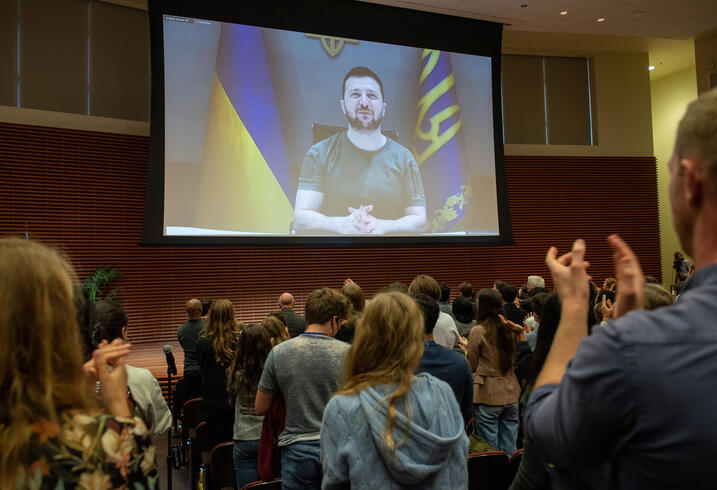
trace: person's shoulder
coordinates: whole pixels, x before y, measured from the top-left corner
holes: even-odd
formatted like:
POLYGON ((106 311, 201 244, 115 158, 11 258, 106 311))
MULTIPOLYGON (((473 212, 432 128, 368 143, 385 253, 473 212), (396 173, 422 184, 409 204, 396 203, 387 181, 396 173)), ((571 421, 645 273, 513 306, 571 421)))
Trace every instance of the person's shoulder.
POLYGON ((335 414, 353 412, 360 410, 361 404, 358 394, 337 394, 332 396, 325 408, 325 413, 331 413, 335 414))
POLYGON ((418 395, 428 395, 433 397, 453 399, 455 396, 453 390, 448 383, 427 372, 416 374, 416 378, 412 384, 411 389, 418 395))
POLYGON ((157 380, 149 370, 145 368, 141 368, 129 365, 125 365, 127 371, 128 377, 132 377, 136 380, 147 381, 152 381, 157 380))
POLYGON ((345 130, 343 130, 314 144, 309 148, 308 153, 314 156, 318 156, 325 155, 338 146, 346 144, 348 138, 345 130))
POLYGON ((413 155, 411 151, 407 148, 402 145, 392 138, 386 135, 387 142, 385 148, 391 152, 413 160, 413 155))

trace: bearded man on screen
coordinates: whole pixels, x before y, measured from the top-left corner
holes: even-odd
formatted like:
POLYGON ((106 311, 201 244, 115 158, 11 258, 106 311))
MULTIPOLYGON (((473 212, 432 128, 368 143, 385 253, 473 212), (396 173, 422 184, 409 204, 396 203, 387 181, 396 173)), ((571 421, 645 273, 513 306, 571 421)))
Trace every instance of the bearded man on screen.
POLYGON ((348 121, 348 129, 317 143, 310 148, 303 162, 295 202, 294 226, 297 233, 321 234, 325 233, 358 234, 417 233, 425 230, 426 222, 425 194, 418 166, 411 152, 381 133, 381 122, 386 112, 383 85, 379 77, 368 68, 359 66, 352 69, 344 76, 340 106, 348 121))

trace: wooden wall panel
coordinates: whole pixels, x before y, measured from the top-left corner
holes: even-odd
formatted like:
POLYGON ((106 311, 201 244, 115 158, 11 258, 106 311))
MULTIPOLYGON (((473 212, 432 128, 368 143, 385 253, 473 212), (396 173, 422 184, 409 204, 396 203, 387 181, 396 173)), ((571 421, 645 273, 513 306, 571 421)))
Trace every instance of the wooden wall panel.
POLYGON ((660 279, 660 260, 655 158, 583 157, 506 157, 506 175, 515 245, 459 247, 308 249, 216 247, 140 247, 147 169, 149 138, 0 123, 0 234, 22 236, 27 228, 31 238, 58 245, 70 256, 81 278, 98 266, 112 264, 124 272, 122 297, 130 318, 130 336, 134 343, 166 342, 175 338, 176 326, 184 321, 183 305, 190 296, 231 299, 242 322, 257 320, 276 308, 278 295, 286 290, 295 294, 300 312, 308 293, 319 286, 340 286, 346 276, 361 284, 369 297, 395 279, 408 283, 416 274, 426 273, 449 285, 456 294, 459 282, 468 281, 476 287, 491 286, 497 278, 519 285, 531 274, 543 275, 550 282, 543 258, 550 244, 568 250, 574 237, 586 238, 595 281, 613 274, 610 255, 604 239, 609 233, 619 233, 634 247, 646 272, 660 279))

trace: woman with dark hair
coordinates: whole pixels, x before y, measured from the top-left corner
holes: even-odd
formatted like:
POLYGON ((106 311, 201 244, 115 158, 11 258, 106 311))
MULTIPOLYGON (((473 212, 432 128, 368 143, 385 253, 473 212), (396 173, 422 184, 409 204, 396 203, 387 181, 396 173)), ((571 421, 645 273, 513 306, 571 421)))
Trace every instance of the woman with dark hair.
MULTIPOLYGON (((571 471, 554 468, 549 474, 546 468, 546 461, 536 452, 529 439, 525 438, 522 458, 518 471, 515 476, 509 490, 592 490, 607 489, 609 481, 609 465, 605 464, 579 471, 571 471)), ((561 304, 557 294, 550 294, 544 305, 537 337, 536 346, 526 378, 525 388, 520 398, 521 415, 526 407, 535 382, 544 364, 549 352, 561 318, 561 304)))
MULTIPOLYGON (((166 432, 172 424, 172 415, 163 396, 162 391, 157 380, 149 370, 132 366, 126 363, 129 393, 134 406, 135 414, 142 419, 153 436, 166 432)), ((127 343, 127 331, 129 320, 124 307, 118 302, 105 299, 98 303, 95 312, 95 325, 93 333, 95 345, 104 339, 111 343, 115 338, 127 343)))
POLYGON ((272 347, 272 339, 265 327, 258 324, 251 324, 243 327, 238 339, 234 357, 227 372, 227 393, 234 398, 233 454, 234 466, 238 489, 259 479, 257 465, 259 446, 259 441, 262 429, 263 416, 256 415, 254 405, 259 380, 261 376, 265 361, 272 347))
POLYGON ((212 440, 212 446, 232 440, 234 419, 234 411, 228 402, 229 398, 226 388, 227 384, 226 370, 234 358, 238 331, 238 327, 235 321, 233 304, 227 299, 219 299, 212 304, 205 327, 201 332, 197 347, 197 352, 202 380, 202 403, 205 414, 205 420, 209 428, 212 440))
POLYGON ((124 361, 131 347, 118 341, 102 342, 83 369, 77 306, 73 293, 74 272, 68 262, 56 251, 34 241, 15 239, 0 239, 0 353, 0 488, 149 488, 158 486, 154 450, 144 424, 138 417, 131 417, 127 397, 127 375, 124 361))
POLYGON ((518 341, 525 339, 522 327, 507 321, 502 316, 502 300, 500 295, 495 289, 485 288, 480 290, 478 297, 477 325, 470 331, 467 355, 470 368, 474 373, 474 396, 475 412, 474 423, 477 433, 490 445, 511 455, 516 449, 516 441, 519 422, 518 413, 518 401, 520 394, 520 387, 514 371, 516 345, 518 341))
POLYGON ((463 296, 459 296, 454 300, 452 309, 455 320, 456 326, 460 335, 467 338, 469 335, 472 328, 476 325, 476 321, 474 315, 473 302, 467 297, 463 296))
POLYGON ((278 311, 278 315, 273 313, 269 315, 263 320, 261 324, 267 331, 274 345, 277 345, 282 342, 290 339, 289 331, 282 313, 278 311))
POLYGON ((355 333, 355 329, 358 322, 362 315, 365 308, 365 296, 360 286, 348 278, 341 290, 341 294, 345 296, 349 301, 350 307, 348 317, 341 326, 334 338, 348 343, 352 343, 355 333))
POLYGON ((467 466, 468 440, 463 427, 463 418, 452 390, 445 382, 425 373, 414 375, 424 349, 424 323, 422 314, 412 298, 404 294, 394 292, 377 295, 367 307, 345 361, 343 385, 324 410, 320 441, 323 470, 322 489, 345 488, 361 489, 388 488, 467 488, 467 466))

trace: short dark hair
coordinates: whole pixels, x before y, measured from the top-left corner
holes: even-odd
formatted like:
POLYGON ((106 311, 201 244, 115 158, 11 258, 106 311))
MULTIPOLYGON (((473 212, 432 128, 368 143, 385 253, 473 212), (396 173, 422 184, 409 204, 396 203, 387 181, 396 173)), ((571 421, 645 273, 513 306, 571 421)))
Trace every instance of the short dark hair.
POLYGON ((473 294, 473 288, 471 284, 466 282, 464 282, 459 285, 459 290, 463 296, 467 297, 472 298, 473 294))
POLYGON ((440 284, 441 294, 440 302, 448 302, 450 295, 450 288, 445 284, 440 284))
POLYGON ((510 303, 514 301, 517 295, 517 289, 513 285, 505 283, 500 287, 499 291, 502 297, 505 302, 510 303))
POLYGON ((349 310, 349 300, 342 294, 338 291, 330 288, 322 288, 312 292, 307 299, 305 305, 305 319, 307 325, 318 324, 324 324, 328 322, 336 315, 340 320, 346 320, 349 310))
POLYGON ((94 341, 96 345, 102 340, 111 341, 122 336, 122 328, 128 325, 128 316, 123 306, 118 302, 108 299, 104 299, 97 303, 95 311, 95 318, 94 341))
POLYGON ((439 307, 435 300, 426 294, 418 293, 412 293, 411 296, 423 314, 424 322, 425 334, 428 335, 432 334, 439 316, 439 307))
POLYGON ((343 99, 345 92, 345 88, 347 80, 352 77, 368 77, 372 78, 377 82, 379 86, 382 99, 385 99, 384 95, 384 91, 382 82, 376 73, 364 66, 356 66, 347 72, 343 80, 341 94, 341 99, 343 99))
POLYGON ((472 301, 468 298, 464 296, 458 296, 454 301, 452 306, 452 310, 456 320, 462 323, 469 323, 475 319, 473 305, 472 301))

